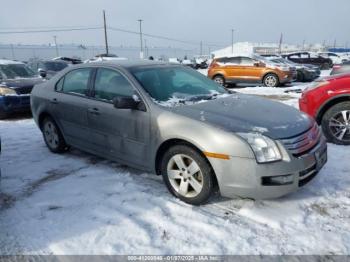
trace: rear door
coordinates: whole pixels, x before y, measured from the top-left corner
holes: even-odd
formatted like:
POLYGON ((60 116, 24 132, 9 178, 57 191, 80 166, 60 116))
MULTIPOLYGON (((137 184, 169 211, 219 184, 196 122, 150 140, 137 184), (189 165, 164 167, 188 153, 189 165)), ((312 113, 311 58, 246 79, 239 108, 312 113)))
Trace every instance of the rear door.
POLYGON ((225 58, 225 70, 227 75, 227 79, 228 81, 232 81, 234 82, 239 81, 240 60, 240 58, 238 57, 227 57, 229 58, 225 58))
POLYGON ((60 80, 56 85, 56 92, 50 99, 50 108, 54 118, 60 126, 64 134, 68 144, 71 144, 84 149, 90 149, 90 135, 88 126, 87 113, 89 102, 89 91, 91 83, 91 79, 93 70, 90 68, 81 68, 69 72, 63 77, 60 80))
POLYGON ((150 160, 150 155, 148 154, 150 137, 150 116, 148 111, 144 110, 118 109, 113 106, 113 99, 118 96, 131 97, 138 94, 136 90, 123 73, 115 69, 105 68, 98 68, 95 75, 93 94, 93 100, 90 102, 88 110, 88 121, 91 132, 91 140, 95 150, 101 154, 105 154, 115 159, 120 159, 125 162, 134 164, 142 167, 147 166, 150 160))

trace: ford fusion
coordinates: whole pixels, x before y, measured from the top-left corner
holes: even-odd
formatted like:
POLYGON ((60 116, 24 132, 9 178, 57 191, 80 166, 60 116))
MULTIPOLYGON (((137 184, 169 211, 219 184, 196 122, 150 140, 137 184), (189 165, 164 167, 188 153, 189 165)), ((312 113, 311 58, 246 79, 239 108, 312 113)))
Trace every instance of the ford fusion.
POLYGON ((296 190, 314 178, 327 160, 327 149, 324 137, 313 119, 291 107, 262 98, 229 92, 221 86, 192 69, 185 66, 154 62, 134 62, 120 61, 80 65, 67 68, 49 80, 34 87, 31 98, 31 106, 35 121, 41 130, 47 146, 53 153, 62 153, 72 147, 146 171, 162 175, 165 184, 171 193, 185 202, 196 205, 205 203, 214 191, 218 189, 223 197, 240 197, 257 199, 276 198, 296 190))

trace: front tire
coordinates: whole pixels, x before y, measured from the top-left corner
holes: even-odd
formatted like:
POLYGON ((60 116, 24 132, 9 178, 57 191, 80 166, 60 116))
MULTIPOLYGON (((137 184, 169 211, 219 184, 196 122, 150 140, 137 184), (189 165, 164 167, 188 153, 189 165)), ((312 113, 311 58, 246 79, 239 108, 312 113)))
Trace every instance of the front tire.
POLYGON ((330 68, 330 64, 328 63, 324 63, 324 65, 323 63, 321 67, 322 69, 323 70, 329 70, 330 68))
POLYGON ((268 74, 264 77, 263 82, 264 86, 269 87, 277 87, 281 84, 280 83, 278 76, 274 74, 268 74))
POLYGON ((214 173, 204 156, 203 156, 194 149, 185 145, 177 145, 167 150, 163 156, 161 163, 161 171, 165 184, 170 192, 181 200, 192 205, 200 205, 206 203, 213 191, 214 173))
POLYGON ((322 119, 321 123, 323 132, 329 142, 336 144, 343 145, 350 145, 350 102, 342 102, 333 106, 327 110, 322 119))
POLYGON ((2 120, 7 119, 9 115, 8 114, 7 112, 0 112, 0 120, 2 120))
POLYGON ((68 147, 62 135, 62 134, 54 120, 50 117, 46 117, 43 121, 42 126, 42 131, 44 139, 45 142, 50 151, 54 153, 62 153, 68 150, 68 147))

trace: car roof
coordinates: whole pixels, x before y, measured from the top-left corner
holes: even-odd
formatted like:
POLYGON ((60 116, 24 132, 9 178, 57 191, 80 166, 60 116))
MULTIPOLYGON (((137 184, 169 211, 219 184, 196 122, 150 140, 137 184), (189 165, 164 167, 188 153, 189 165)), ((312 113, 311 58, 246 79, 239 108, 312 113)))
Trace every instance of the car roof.
POLYGON ((129 60, 109 60, 105 61, 90 63, 81 64, 77 65, 80 67, 97 66, 105 66, 107 65, 112 66, 116 66, 125 68, 129 68, 147 66, 167 65, 179 65, 173 63, 156 61, 148 60, 137 60, 133 61, 129 60))
POLYGON ((0 65, 4 65, 15 64, 25 64, 22 62, 12 60, 0 59, 0 65))

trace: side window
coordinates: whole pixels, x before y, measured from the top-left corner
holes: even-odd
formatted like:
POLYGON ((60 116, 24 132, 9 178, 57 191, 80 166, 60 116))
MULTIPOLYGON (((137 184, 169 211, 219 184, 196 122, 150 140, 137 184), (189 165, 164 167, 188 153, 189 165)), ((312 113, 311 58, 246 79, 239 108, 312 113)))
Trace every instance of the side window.
POLYGON ((241 63, 239 64, 243 65, 248 66, 253 66, 254 64, 254 60, 248 57, 241 57, 241 63))
POLYGON ((118 72, 114 70, 102 68, 99 68, 97 72, 96 77, 94 88, 94 97, 100 99, 105 100, 112 101, 114 97, 119 96, 130 97, 134 94, 134 90, 132 86, 125 77, 118 72))
POLYGON ((288 58, 295 59, 299 59, 300 58, 300 54, 294 54, 292 55, 288 58))
POLYGON ((65 75, 63 85, 61 90, 65 93, 69 93, 76 94, 85 95, 87 94, 89 78, 90 77, 91 69, 89 68, 84 68, 80 69, 74 70, 65 75))
POLYGON ((56 91, 60 91, 60 93, 63 89, 64 77, 62 77, 56 84, 55 89, 56 91))
POLYGON ((241 61, 240 57, 232 57, 228 58, 227 64, 228 63, 234 65, 239 65, 240 63, 240 59, 241 61))

